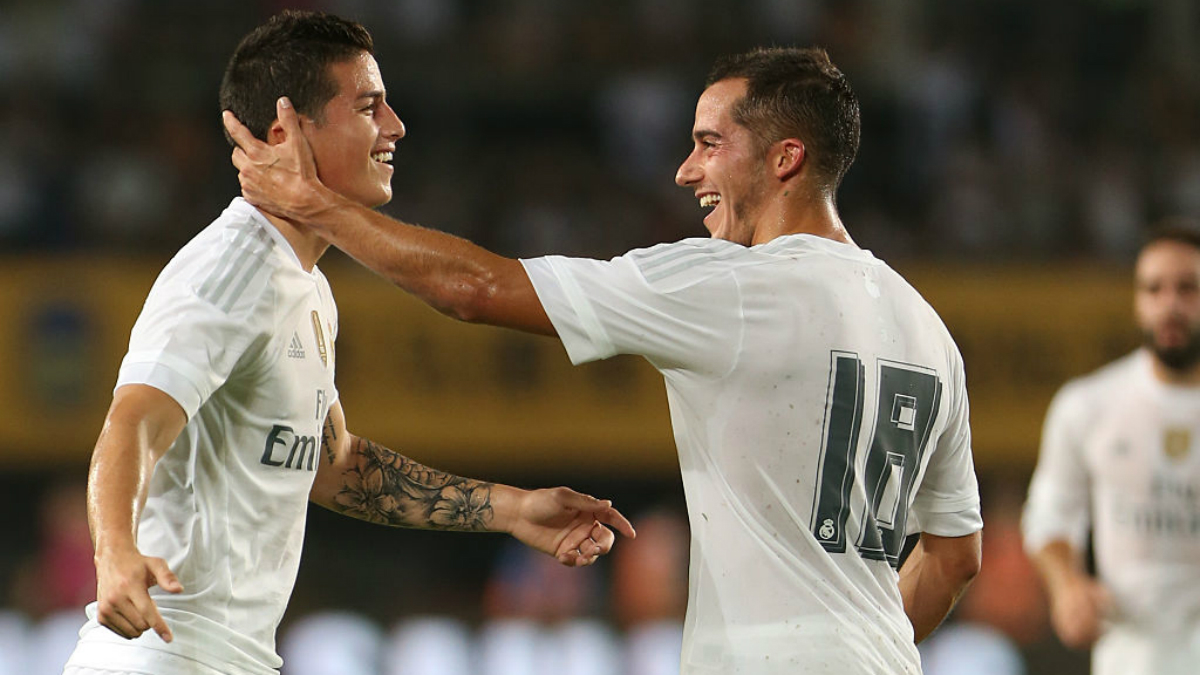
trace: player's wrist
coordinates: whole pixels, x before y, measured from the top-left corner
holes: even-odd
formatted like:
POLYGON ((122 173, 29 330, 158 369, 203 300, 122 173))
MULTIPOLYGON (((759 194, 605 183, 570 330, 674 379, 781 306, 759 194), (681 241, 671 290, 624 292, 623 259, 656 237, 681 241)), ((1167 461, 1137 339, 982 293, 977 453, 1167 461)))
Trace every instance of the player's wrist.
POLYGON ((135 542, 132 538, 115 537, 107 539, 98 539, 94 549, 94 563, 99 567, 102 563, 131 555, 140 555, 135 542))
POLYGON ((346 211, 354 207, 355 203, 318 182, 310 184, 304 199, 297 204, 293 214, 296 219, 319 231, 332 231, 339 220, 345 217, 346 211))
POLYGON ((507 534, 515 536, 519 524, 522 505, 529 491, 503 484, 492 484, 491 489, 491 496, 492 516, 491 521, 486 524, 488 531, 507 534))

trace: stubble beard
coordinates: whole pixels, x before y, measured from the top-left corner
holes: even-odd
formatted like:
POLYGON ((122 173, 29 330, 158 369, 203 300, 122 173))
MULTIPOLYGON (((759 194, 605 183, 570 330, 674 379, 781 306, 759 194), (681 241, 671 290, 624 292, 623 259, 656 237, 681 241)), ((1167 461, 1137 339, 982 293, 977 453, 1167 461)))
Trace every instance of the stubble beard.
POLYGON ((1200 330, 1189 330, 1187 342, 1177 347, 1163 347, 1158 344, 1152 331, 1143 331, 1143 341, 1146 347, 1152 351, 1160 363, 1172 371, 1182 374, 1192 371, 1200 364, 1200 330))

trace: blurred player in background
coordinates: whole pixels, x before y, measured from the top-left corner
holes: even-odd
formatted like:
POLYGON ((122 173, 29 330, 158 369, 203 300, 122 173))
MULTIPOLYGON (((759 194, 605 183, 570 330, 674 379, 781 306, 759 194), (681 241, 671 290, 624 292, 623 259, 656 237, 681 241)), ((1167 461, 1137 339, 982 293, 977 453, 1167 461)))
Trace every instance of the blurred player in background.
POLYGON ((458 238, 390 219, 330 190, 311 160, 295 111, 281 99, 279 113, 289 138, 281 145, 259 143, 227 112, 225 125, 243 149, 234 152, 245 196, 265 210, 301 222, 403 288, 453 317, 560 337, 575 364, 625 353, 644 355, 665 377, 692 528, 690 592, 682 658, 683 673, 919 673, 915 643, 934 630, 979 568, 981 519, 970 445, 967 399, 960 354, 935 312, 899 275, 853 242, 836 213, 836 189, 857 151, 860 126, 857 100, 844 77, 820 49, 768 49, 723 59, 713 71, 696 109, 694 148, 675 178, 712 212, 703 220, 711 236, 635 251, 609 261, 554 256, 520 261, 500 257, 458 238), (902 569, 899 562, 906 534, 924 533, 902 569))
POLYGON ((1200 231, 1182 229, 1161 231, 1140 250, 1135 273, 1135 315, 1145 346, 1085 377, 1067 383, 1056 396, 1047 414, 1040 453, 1023 516, 1026 548, 1036 562, 1049 593, 1053 626, 1064 644, 1077 648, 1091 647, 1095 675, 1193 675, 1200 667, 1200 231), (1088 532, 1092 535, 1096 577, 1086 570, 1088 532))
MULTIPOLYGON (((613 535, 600 520, 632 535, 628 522, 607 503, 563 488, 533 492, 459 477, 432 469, 348 431, 334 379, 337 312, 328 283, 315 264, 329 245, 318 234, 259 211, 240 198, 179 252, 159 276, 134 327, 110 409, 93 455, 88 496, 98 578, 98 594, 67 667, 67 673, 240 674, 278 673, 275 634, 296 579, 309 500, 342 514, 391 526, 470 531, 504 531, 570 565, 589 564, 612 547, 613 535)), ((367 209, 389 201, 392 170, 384 161, 405 129, 386 101, 369 34, 362 26, 328 15, 285 11, 248 35, 233 54, 221 88, 221 104, 249 121, 258 137, 277 143, 287 134, 275 119, 275 99, 285 93, 298 101, 317 167, 330 189, 367 209)))

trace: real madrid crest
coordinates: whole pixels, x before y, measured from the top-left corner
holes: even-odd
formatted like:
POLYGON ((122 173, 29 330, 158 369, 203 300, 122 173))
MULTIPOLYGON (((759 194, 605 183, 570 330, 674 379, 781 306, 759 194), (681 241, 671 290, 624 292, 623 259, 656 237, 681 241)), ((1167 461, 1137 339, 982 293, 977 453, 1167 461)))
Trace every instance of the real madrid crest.
POLYGON ((311 316, 313 330, 318 352, 323 365, 328 368, 329 362, 329 358, 327 345, 321 320, 317 311, 313 309, 311 316))
POLYGON ((1175 461, 1181 460, 1188 455, 1192 440, 1191 430, 1185 427, 1169 427, 1164 431, 1163 440, 1163 450, 1167 457, 1175 461))

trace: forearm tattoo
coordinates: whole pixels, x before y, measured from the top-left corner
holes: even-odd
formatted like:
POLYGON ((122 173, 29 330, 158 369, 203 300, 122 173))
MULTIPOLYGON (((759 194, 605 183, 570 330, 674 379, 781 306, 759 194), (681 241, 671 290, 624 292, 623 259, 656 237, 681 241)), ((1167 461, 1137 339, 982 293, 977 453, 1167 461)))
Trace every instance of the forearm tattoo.
MULTIPOLYGON (((351 436, 350 462, 342 474, 343 486, 334 498, 334 508, 340 513, 379 524, 402 527, 470 531, 488 530, 494 518, 492 503, 492 484, 460 477, 430 468, 369 440, 351 436)), ((331 421, 327 419, 322 439, 325 458, 332 465, 337 460, 334 448, 337 436, 331 421)))

